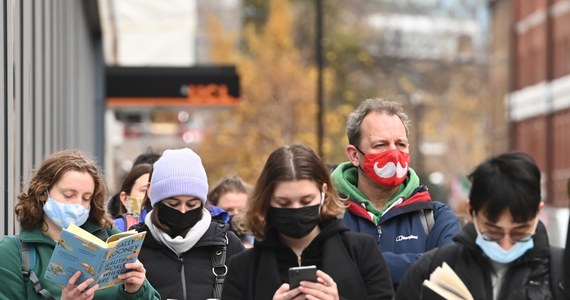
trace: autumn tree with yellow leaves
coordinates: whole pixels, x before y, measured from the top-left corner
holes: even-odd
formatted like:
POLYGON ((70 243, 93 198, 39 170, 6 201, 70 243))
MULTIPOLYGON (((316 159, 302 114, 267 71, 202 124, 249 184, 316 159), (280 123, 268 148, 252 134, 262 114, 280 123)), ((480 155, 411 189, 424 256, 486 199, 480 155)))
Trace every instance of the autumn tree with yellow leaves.
POLYGON ((211 55, 213 59, 221 63, 236 63, 240 77, 242 90, 239 106, 221 113, 210 124, 199 149, 211 178, 218 178, 229 173, 236 173, 250 183, 255 181, 268 155, 279 146, 294 143, 303 143, 316 149, 316 70, 313 63, 302 56, 293 39, 293 17, 290 5, 286 0, 276 0, 271 2, 266 23, 259 28, 250 23, 244 30, 242 51, 236 52, 229 51, 233 41, 221 32, 221 28, 215 20, 210 21, 211 25, 214 49, 211 55))

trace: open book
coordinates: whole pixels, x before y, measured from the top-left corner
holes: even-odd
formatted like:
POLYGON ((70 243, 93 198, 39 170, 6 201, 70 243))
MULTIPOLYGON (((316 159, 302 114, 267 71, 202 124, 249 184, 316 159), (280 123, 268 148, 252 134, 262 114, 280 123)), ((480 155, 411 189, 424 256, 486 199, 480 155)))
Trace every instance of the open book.
POLYGON ((109 287, 123 283, 117 276, 128 271, 123 265, 136 261, 141 248, 146 232, 139 233, 133 230, 119 233, 111 236, 105 241, 102 240, 81 228, 71 224, 67 229, 63 229, 57 244, 52 255, 47 269, 44 276, 47 279, 61 286, 66 286, 69 278, 79 270, 82 274, 76 283, 80 283, 90 278, 95 278, 94 284, 99 284, 99 289, 109 287))
POLYGON ((442 266, 435 269, 430 276, 429 279, 424 280, 422 291, 422 299, 440 299, 457 300, 455 299, 473 300, 473 297, 463 282, 449 265, 445 262, 443 262, 442 266))

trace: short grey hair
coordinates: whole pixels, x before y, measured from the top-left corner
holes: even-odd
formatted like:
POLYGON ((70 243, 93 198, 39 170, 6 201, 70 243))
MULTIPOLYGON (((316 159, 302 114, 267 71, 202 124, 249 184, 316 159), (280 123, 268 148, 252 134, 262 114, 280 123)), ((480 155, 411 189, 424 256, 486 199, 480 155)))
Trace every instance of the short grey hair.
POLYGON ((356 110, 349 114, 346 125, 346 131, 349 143, 350 145, 360 146, 361 132, 361 125, 364 118, 371 112, 384 113, 391 116, 396 115, 402 122, 405 128, 407 137, 409 134, 409 125, 410 121, 407 115, 404 111, 401 103, 392 101, 385 100, 380 98, 365 99, 356 110))

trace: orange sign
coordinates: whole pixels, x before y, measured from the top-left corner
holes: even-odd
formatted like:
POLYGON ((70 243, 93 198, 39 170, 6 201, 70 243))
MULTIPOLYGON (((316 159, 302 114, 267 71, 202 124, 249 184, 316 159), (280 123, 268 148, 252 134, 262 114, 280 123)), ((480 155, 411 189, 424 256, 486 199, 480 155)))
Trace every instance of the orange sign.
POLYGON ((239 104, 239 99, 230 95, 228 90, 228 86, 224 84, 191 84, 186 86, 186 88, 182 87, 182 92, 186 94, 186 97, 107 97, 107 105, 110 107, 146 106, 160 107, 163 106, 185 106, 194 105, 217 106, 231 106, 239 104))

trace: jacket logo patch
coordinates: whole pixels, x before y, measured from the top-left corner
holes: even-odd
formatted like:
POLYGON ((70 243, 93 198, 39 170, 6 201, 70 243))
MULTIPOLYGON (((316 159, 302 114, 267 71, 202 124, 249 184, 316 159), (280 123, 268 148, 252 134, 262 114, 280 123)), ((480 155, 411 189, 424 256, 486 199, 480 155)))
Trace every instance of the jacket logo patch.
POLYGON ((416 239, 417 241, 418 237, 419 236, 413 235, 406 236, 400 235, 396 237, 396 242, 398 242, 402 241, 416 239))

